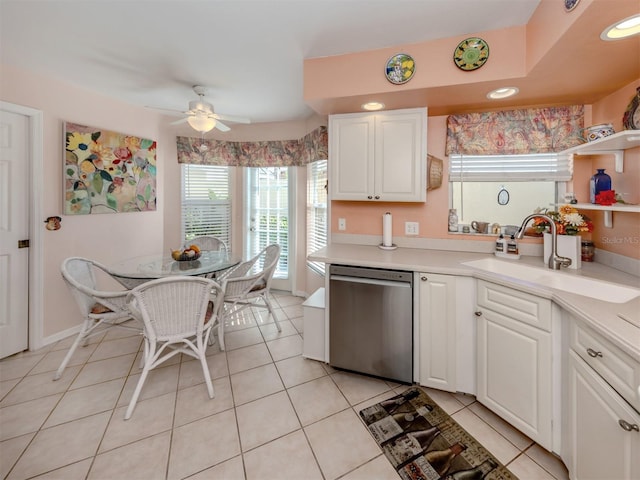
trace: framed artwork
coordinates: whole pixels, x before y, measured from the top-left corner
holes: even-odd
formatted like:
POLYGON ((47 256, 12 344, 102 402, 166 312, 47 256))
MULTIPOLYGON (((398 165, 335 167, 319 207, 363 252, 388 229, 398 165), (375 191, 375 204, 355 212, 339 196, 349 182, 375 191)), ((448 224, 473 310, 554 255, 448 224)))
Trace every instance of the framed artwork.
POLYGON ((97 128, 64 122, 64 213, 68 215, 152 211, 156 211, 156 141, 97 128))

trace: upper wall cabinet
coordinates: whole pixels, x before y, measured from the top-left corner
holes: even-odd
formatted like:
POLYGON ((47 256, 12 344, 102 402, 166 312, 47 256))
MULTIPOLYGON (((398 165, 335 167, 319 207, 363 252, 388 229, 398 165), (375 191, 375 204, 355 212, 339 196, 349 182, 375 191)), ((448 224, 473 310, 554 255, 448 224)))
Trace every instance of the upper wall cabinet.
POLYGON ((331 199, 338 200, 393 202, 426 202, 427 111, 426 107, 375 113, 333 115, 329 117, 329 158, 331 199))

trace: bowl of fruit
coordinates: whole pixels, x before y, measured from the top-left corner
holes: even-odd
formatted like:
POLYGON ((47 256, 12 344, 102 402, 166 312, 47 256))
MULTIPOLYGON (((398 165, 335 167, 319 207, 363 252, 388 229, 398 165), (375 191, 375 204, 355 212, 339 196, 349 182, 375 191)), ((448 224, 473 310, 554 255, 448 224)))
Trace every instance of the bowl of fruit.
POLYGON ((182 262, 189 261, 194 261, 200 258, 201 252, 198 246, 194 245, 191 245, 182 249, 175 250, 171 250, 171 254, 172 258, 176 261, 182 262))

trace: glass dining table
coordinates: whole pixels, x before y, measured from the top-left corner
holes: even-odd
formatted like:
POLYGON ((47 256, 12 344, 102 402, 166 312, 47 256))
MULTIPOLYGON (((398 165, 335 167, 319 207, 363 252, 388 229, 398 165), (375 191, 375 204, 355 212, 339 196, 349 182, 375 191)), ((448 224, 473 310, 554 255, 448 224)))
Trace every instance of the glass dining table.
POLYGON ((176 261, 168 254, 147 255, 126 259, 108 266, 112 276, 125 287, 130 289, 148 281, 173 275, 205 276, 231 268, 241 262, 241 257, 222 251, 202 251, 201 255, 197 260, 185 261, 176 261))

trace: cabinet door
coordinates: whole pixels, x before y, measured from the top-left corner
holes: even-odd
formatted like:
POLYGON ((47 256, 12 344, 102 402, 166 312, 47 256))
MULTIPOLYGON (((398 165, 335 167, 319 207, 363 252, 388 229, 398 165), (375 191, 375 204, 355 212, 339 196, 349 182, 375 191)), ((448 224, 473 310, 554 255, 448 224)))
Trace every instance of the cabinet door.
POLYGON ((381 201, 407 201, 422 202, 426 201, 426 151, 427 119, 425 110, 421 109, 416 112, 380 114, 376 116, 375 139, 375 172, 374 191, 381 201))
POLYGON ((478 388, 477 399, 483 404, 548 450, 552 449, 552 367, 551 334, 538 329, 486 308, 481 308, 478 326, 478 388))
POLYGON ((331 179, 330 186, 331 198, 335 200, 373 200, 374 168, 374 117, 370 115, 347 115, 345 116, 330 116, 329 121, 329 164, 331 179))
POLYGON ((421 273, 417 273, 416 283, 418 287, 419 335, 419 383, 425 386, 452 392, 456 392, 456 304, 455 300, 456 280, 455 276, 421 273))
POLYGON ((583 480, 594 479, 609 479, 628 480, 640 478, 640 432, 635 430, 627 431, 620 426, 620 419, 631 425, 640 425, 640 416, 574 352, 570 351, 569 355, 567 384, 568 407, 565 413, 568 417, 568 436, 564 436, 569 446, 569 458, 564 458, 572 478, 583 480))

